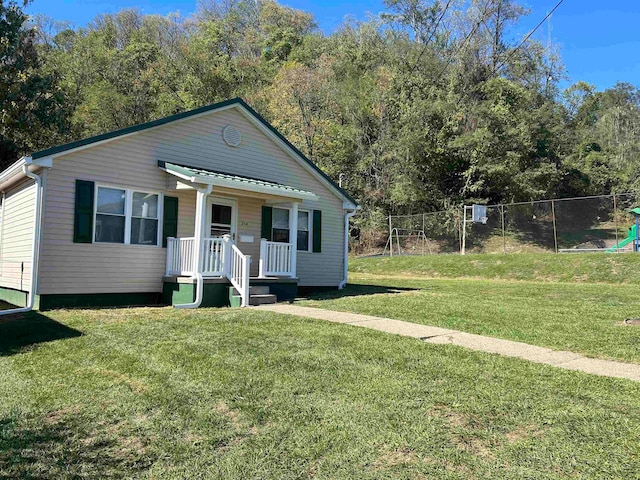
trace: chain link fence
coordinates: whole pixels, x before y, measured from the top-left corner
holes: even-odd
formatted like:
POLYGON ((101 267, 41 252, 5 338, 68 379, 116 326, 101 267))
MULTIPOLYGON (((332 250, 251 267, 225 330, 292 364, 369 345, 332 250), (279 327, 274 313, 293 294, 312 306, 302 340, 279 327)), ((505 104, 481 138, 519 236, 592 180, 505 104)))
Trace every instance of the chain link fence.
POLYGON ((389 216, 389 234, 382 254, 392 254, 418 255, 459 252, 462 238, 462 218, 460 209, 412 215, 396 216, 389 216))
POLYGON ((421 255, 451 253, 460 253, 463 249, 467 253, 544 253, 625 252, 633 251, 636 237, 635 216, 629 210, 640 206, 640 199, 637 194, 625 193, 621 194, 524 202, 486 206, 486 223, 473 223, 469 216, 464 220, 465 208, 459 207, 444 211, 412 215, 388 216, 388 231, 385 246, 375 253, 387 255, 421 255))

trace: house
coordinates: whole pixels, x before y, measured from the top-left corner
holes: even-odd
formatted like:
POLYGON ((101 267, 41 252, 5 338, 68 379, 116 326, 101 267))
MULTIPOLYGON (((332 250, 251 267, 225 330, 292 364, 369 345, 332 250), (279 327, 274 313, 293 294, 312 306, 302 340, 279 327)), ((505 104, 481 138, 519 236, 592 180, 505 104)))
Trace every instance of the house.
POLYGON ((359 207, 355 201, 240 98, 231 100, 34 153, 0 173, 1 210, 0 219, 0 299, 30 309, 165 303, 181 307, 240 305, 293 297, 299 289, 326 287, 341 288, 346 284, 349 219, 359 207))

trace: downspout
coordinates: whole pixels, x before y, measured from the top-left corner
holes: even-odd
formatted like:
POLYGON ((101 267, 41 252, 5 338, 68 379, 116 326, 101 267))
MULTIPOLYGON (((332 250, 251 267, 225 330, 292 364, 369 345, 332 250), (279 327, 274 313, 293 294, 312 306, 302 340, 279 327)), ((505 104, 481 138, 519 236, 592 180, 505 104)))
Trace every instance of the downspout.
POLYGON ((194 302, 185 304, 178 304, 174 305, 174 308, 179 309, 192 309, 199 308, 202 302, 203 296, 203 287, 204 289, 202 273, 197 272, 191 277, 196 279, 196 297, 194 302))
MULTIPOLYGON (((29 171, 30 160, 29 158, 23 167, 23 173, 28 177, 35 181, 36 191, 36 197, 34 213, 34 233, 32 247, 30 288, 26 307, 0 311, 0 316, 5 315, 23 313, 31 311, 35 304, 35 296, 37 285, 39 243, 41 224, 41 215, 42 181, 40 176, 34 173, 29 171)), ((4 210, 5 205, 2 206, 4 210)))
POLYGON ((352 210, 345 214, 345 220, 344 243, 344 265, 343 280, 338 284, 338 289, 342 289, 346 286, 348 278, 348 264, 349 242, 349 222, 350 218, 356 214, 356 210, 352 210))
POLYGON ((2 191, 2 210, 0 220, 0 276, 2 275, 4 260, 3 256, 4 234, 5 222, 6 200, 6 192, 2 191))
POLYGON ((201 262, 204 216, 206 212, 206 197, 212 192, 212 185, 209 185, 202 189, 198 189, 197 194, 196 216, 197 222, 195 226, 195 253, 196 255, 194 273, 191 278, 196 280, 196 296, 195 301, 191 303, 174 305, 175 309, 190 309, 199 308, 203 299, 204 280, 200 271, 201 267, 201 262))

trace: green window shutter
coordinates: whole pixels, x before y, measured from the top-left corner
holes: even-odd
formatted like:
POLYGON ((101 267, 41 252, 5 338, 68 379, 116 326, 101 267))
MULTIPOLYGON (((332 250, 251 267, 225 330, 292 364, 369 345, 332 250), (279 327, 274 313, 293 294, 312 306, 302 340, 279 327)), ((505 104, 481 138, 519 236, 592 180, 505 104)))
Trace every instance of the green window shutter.
POLYGON ((93 237, 94 193, 95 189, 94 182, 81 180, 76 180, 75 201, 74 235, 73 239, 74 243, 92 243, 93 237))
POLYGON ((321 253, 321 248, 322 220, 321 211, 317 210, 313 210, 313 232, 312 251, 315 253, 321 253))
POLYGON ((178 237, 178 198, 176 197, 164 196, 163 221, 163 247, 167 247, 167 237, 178 237))
POLYGON ((262 209, 261 237, 270 241, 272 240, 272 226, 273 212, 273 208, 268 206, 263 206, 262 209))

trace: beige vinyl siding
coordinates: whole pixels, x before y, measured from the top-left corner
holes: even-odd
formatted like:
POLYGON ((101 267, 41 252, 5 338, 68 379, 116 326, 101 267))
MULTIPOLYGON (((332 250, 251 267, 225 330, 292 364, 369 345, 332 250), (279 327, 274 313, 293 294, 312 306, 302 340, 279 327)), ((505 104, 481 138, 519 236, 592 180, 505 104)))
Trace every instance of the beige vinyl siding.
POLYGON ((238 197, 238 219, 236 242, 239 249, 246 255, 251 255, 252 259, 250 270, 252 276, 257 276, 259 272, 260 246, 262 207, 264 204, 264 200, 246 197, 238 197), (246 243, 240 242, 240 235, 251 236, 255 239, 253 243, 246 243))
POLYGON ((171 196, 178 197, 178 237, 193 237, 195 230, 196 195, 196 190, 179 190, 181 191, 168 192, 167 195, 171 196))
POLYGON ((3 205, 4 213, 4 225, 0 225, 1 238, 0 255, 0 286, 21 290, 28 291, 30 287, 32 251, 34 230, 34 214, 36 189, 35 182, 30 179, 7 191, 3 205))
MULTIPOLYGON (((93 180, 98 183, 128 188, 164 192, 168 195, 179 197, 179 236, 192 236, 195 210, 195 192, 184 190, 166 192, 167 174, 156 167, 159 160, 261 179, 289 185, 316 193, 320 199, 316 202, 304 201, 302 208, 323 210, 322 254, 301 253, 298 258, 298 274, 301 285, 338 285, 342 276, 343 232, 342 201, 262 131, 252 123, 236 107, 170 124, 55 158, 47 179, 40 281, 40 294, 119 292, 145 292, 160 291, 167 251, 159 247, 73 243, 75 179, 93 180), (229 147, 222 140, 221 130, 231 123, 242 132, 242 144, 235 148, 229 147)), ((262 200, 239 197, 238 233, 254 232, 254 244, 239 244, 239 248, 253 257, 253 269, 258 265, 262 200), (241 223, 246 216, 248 224, 245 229, 241 223)))

